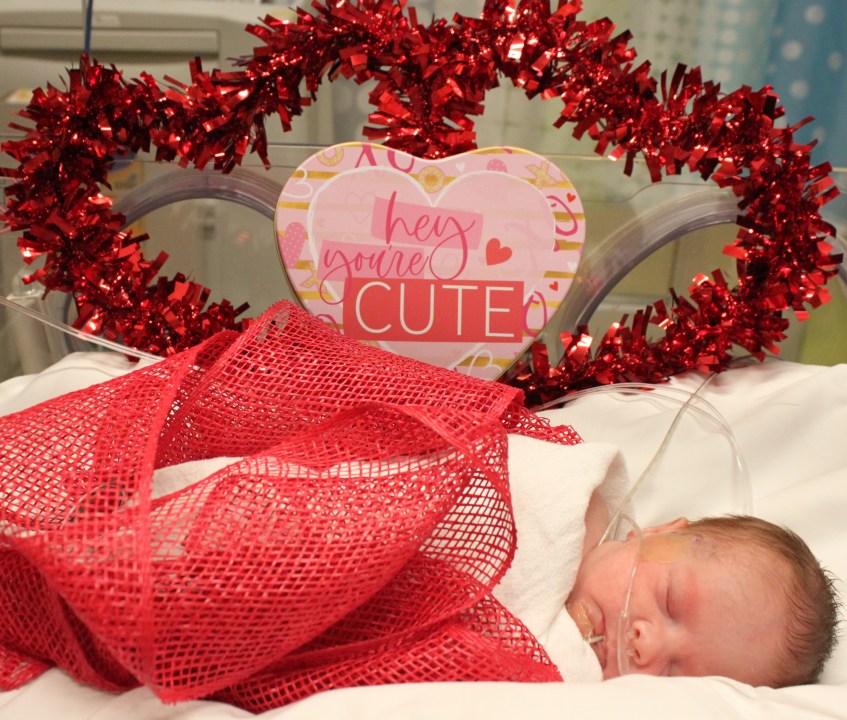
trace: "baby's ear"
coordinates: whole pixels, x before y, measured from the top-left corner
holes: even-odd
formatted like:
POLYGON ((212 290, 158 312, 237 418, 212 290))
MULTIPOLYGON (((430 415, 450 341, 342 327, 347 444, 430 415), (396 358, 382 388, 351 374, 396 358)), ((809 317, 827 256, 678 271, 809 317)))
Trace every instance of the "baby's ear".
POLYGON ((679 517, 677 519, 651 527, 643 529, 642 533, 645 535, 666 533, 684 529, 688 527, 689 523, 688 519, 684 517, 679 517))

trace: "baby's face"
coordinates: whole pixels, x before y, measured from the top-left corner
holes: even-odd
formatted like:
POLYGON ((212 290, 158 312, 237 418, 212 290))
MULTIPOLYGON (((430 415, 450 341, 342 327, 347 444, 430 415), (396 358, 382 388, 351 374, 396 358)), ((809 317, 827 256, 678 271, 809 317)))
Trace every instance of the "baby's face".
POLYGON ((781 594, 768 585, 762 573, 750 571, 750 562, 741 562, 744 551, 723 547, 716 553, 709 540, 661 529, 645 534, 640 546, 636 539, 603 543, 585 556, 567 604, 590 621, 591 628, 580 628, 605 639, 593 645, 606 679, 625 673, 696 676, 719 675, 756 685, 772 683, 780 663, 780 648, 788 610, 781 594), (625 639, 626 667, 620 668, 617 653, 620 619, 637 551, 639 558, 629 605, 629 619, 620 636, 625 639))

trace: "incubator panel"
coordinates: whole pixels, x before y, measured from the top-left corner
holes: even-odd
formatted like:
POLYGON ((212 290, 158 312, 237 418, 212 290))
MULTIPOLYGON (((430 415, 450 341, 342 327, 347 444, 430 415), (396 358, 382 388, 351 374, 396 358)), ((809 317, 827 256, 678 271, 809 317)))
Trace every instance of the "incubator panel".
MULTIPOLYGON (((631 178, 621 176, 619 167, 605 159, 582 156, 550 156, 578 187, 586 212, 586 247, 577 279, 560 311, 553 317, 543 338, 556 358, 559 332, 586 323, 593 334, 601 334, 610 324, 656 300, 669 298, 668 287, 686 293, 691 273, 721 267, 730 283, 734 282, 733 262, 721 250, 734 237, 736 209, 732 196, 691 178, 671 178, 655 185, 639 165, 631 178)), ((265 169, 256 158, 248 157, 243 166, 228 175, 156 162, 151 158, 139 157, 117 164, 110 179, 116 209, 127 217, 127 225, 137 233, 148 233, 144 253, 150 258, 165 250, 169 256, 162 272, 170 277, 178 271, 213 290, 212 302, 225 298, 237 305, 249 303, 248 317, 256 316, 278 299, 298 300, 283 270, 276 243, 273 219, 277 196, 286 180, 318 147, 278 145, 270 146, 271 169, 265 169)), ((3 243, 4 294, 70 322, 75 314, 66 296, 55 292, 42 299, 38 286, 24 286, 19 279, 26 270, 13 242, 3 243)), ((25 342, 24 363, 34 371, 70 350, 86 348, 86 343, 58 337, 33 325, 33 321, 15 318, 15 322, 31 328, 5 344, 7 372, 23 360, 10 347, 25 342)), ((806 323, 795 323, 780 353, 791 360, 804 354, 806 323)), ((843 303, 839 283, 832 282, 833 312, 843 303)), ((827 306, 812 313, 812 318, 831 309, 827 306)), ((837 339, 830 335, 827 341, 830 350, 837 339)))

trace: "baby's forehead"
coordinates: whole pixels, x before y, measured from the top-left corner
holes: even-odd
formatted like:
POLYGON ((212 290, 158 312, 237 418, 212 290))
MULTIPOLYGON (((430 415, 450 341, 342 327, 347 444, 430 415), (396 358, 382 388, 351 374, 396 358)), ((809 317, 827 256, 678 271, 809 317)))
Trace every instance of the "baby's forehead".
POLYGON ((712 534, 695 530, 684 530, 665 533, 646 534, 640 539, 637 554, 638 560, 660 565, 678 563, 699 565, 706 562, 715 576, 724 576, 741 585, 746 585, 755 578, 765 579, 767 585, 782 585, 785 578, 785 564, 778 553, 741 535, 712 534))
POLYGON ((702 533, 695 530, 682 532, 678 534, 689 539, 675 541, 685 548, 685 554, 678 557, 697 561, 707 561, 712 568, 712 572, 732 578, 742 585, 746 585, 755 580, 763 580, 766 586, 784 587, 791 570, 784 557, 777 551, 740 533, 736 534, 716 533, 702 533))

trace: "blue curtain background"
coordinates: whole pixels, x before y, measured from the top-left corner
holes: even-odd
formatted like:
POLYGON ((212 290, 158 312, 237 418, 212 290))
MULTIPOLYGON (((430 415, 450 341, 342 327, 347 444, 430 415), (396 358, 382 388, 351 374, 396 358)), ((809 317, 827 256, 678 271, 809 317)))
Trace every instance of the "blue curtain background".
POLYGON ((814 152, 816 159, 830 161, 833 165, 847 167, 847 56, 847 2, 843 0, 779 0, 777 9, 765 80, 777 89, 790 121, 808 116, 815 117, 814 125, 798 134, 804 141, 814 137, 819 143, 814 152))

